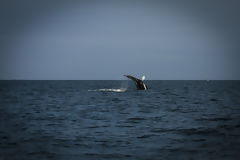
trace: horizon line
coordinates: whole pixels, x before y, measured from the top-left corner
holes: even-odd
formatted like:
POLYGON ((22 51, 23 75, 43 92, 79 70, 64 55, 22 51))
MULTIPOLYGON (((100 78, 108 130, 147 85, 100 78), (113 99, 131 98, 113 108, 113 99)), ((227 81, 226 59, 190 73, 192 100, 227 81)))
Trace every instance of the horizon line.
MULTIPOLYGON (((0 79, 0 81, 129 81, 131 80, 123 79, 0 79)), ((146 81, 239 81, 240 79, 146 79, 148 80, 143 80, 146 81)))

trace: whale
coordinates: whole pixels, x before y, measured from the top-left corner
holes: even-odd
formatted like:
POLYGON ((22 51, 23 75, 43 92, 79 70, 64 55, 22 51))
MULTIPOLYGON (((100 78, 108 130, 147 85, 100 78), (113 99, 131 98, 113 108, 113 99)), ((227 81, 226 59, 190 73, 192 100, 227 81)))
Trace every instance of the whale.
POLYGON ((147 85, 142 81, 145 79, 145 76, 142 77, 142 80, 139 79, 130 75, 123 75, 126 77, 134 81, 136 86, 138 90, 146 90, 148 89, 147 85))

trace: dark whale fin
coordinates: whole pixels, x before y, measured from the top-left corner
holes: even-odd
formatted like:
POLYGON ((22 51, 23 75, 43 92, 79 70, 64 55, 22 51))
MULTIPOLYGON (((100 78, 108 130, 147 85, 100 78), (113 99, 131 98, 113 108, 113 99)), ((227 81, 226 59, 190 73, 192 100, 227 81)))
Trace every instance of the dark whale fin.
POLYGON ((148 89, 146 85, 145 85, 143 81, 130 75, 123 75, 130 79, 134 81, 136 85, 137 89, 142 90, 147 90, 148 89))
POLYGON ((130 75, 123 75, 130 79, 137 83, 137 82, 141 81, 141 80, 134 77, 130 75))

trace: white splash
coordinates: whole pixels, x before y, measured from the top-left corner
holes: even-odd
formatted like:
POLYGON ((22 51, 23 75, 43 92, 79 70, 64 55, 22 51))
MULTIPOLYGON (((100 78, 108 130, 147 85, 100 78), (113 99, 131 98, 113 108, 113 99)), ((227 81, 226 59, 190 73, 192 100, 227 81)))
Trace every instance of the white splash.
POLYGON ((145 80, 146 77, 143 75, 142 77, 142 81, 145 80))
POLYGON ((94 91, 107 92, 124 92, 128 89, 124 88, 119 88, 121 89, 102 89, 90 90, 87 91, 94 91))

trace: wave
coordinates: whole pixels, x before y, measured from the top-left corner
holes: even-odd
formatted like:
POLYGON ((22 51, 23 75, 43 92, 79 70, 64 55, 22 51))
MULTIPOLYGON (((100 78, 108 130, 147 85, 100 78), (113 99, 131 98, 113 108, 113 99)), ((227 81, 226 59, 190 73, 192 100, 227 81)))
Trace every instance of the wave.
POLYGON ((128 89, 124 88, 121 88, 117 89, 110 88, 112 89, 102 89, 90 90, 87 91, 93 91, 106 92, 124 92, 128 89))

